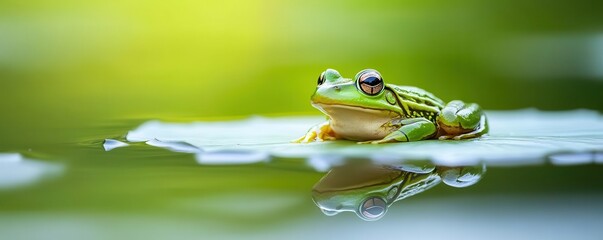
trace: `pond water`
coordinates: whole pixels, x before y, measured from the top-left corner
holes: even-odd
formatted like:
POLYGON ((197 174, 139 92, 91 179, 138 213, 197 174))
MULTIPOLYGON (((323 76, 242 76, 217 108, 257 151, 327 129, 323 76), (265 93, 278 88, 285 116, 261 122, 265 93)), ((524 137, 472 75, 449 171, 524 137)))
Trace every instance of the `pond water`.
MULTIPOLYGON (((126 138, 146 120, 127 121, 81 129, 85 134, 76 141, 55 142, 39 150, 33 149, 0 155, 0 232, 5 239, 204 239, 208 238, 299 239, 364 238, 368 236, 424 238, 501 239, 566 239, 571 238, 596 239, 603 235, 600 225, 603 218, 603 165, 597 164, 599 153, 567 154, 563 165, 551 160, 520 165, 515 153, 510 155, 512 164, 495 164, 507 159, 498 158, 491 164, 455 168, 435 165, 431 163, 368 159, 324 158, 317 162, 316 158, 292 157, 273 158, 271 153, 265 153, 266 145, 250 143, 242 152, 216 145, 203 149, 189 143, 154 140, 149 142, 128 142, 126 138), (218 152, 201 162, 198 152, 211 153, 210 149, 218 152), (419 185, 409 187, 399 182, 410 182, 411 176, 419 185), (111 150, 102 146, 118 146, 111 150), (250 150, 262 150, 250 155, 250 150)), ((307 145, 305 152, 329 151, 328 143, 307 145)), ((585 139, 551 145, 561 148, 577 143, 586 144, 591 140, 585 139)), ((332 147, 354 148, 354 144, 345 142, 332 147)), ((241 141, 249 141, 244 136, 238 135, 241 141)), ((490 139, 498 136, 494 131, 490 139)))

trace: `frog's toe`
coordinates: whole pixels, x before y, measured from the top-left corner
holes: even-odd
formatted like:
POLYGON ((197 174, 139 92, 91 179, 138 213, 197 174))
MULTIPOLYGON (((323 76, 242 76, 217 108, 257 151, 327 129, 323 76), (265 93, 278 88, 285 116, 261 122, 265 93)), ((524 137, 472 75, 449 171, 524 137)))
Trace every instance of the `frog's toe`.
POLYGON ((441 136, 437 139, 442 140, 460 140, 464 139, 471 138, 471 137, 465 134, 460 134, 462 135, 447 135, 441 136))
POLYGON ((476 131, 464 134, 459 135, 454 137, 455 140, 460 140, 465 139, 476 138, 484 135, 483 131, 477 130, 476 131))
POLYGON ((336 137, 325 135, 327 136, 323 136, 322 140, 325 141, 337 140, 337 139, 336 137))
POLYGON ((466 133, 468 134, 452 135, 446 135, 438 137, 439 140, 461 140, 465 139, 474 138, 478 136, 480 136, 470 133, 466 133))
POLYGON ((295 143, 309 143, 308 137, 305 135, 301 137, 290 142, 295 143))
POLYGON ((454 136, 453 139, 456 140, 461 140, 471 138, 477 137, 471 134, 460 134, 462 135, 454 136))
POLYGON ((312 142, 316 140, 317 136, 316 132, 312 131, 312 132, 306 135, 305 137, 302 141, 302 143, 307 143, 312 142))
POLYGON ((455 136, 448 135, 444 135, 437 138, 440 140, 449 140, 455 138, 455 136))
POLYGON ((299 138, 292 141, 294 143, 308 143, 314 141, 315 141, 317 135, 315 131, 309 131, 307 134, 299 138))

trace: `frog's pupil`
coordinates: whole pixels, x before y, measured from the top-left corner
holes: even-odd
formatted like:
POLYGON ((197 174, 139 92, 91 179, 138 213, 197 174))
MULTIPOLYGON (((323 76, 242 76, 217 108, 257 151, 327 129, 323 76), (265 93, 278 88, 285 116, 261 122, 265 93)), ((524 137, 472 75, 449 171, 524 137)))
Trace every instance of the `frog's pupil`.
POLYGON ((364 83, 370 86, 374 87, 380 84, 381 83, 381 79, 380 79, 376 77, 372 76, 370 77, 366 77, 368 78, 364 79, 363 83, 364 83))
POLYGON ((379 75, 375 73, 367 73, 362 76, 359 80, 361 90, 367 94, 371 95, 375 95, 379 93, 383 88, 383 82, 379 75))

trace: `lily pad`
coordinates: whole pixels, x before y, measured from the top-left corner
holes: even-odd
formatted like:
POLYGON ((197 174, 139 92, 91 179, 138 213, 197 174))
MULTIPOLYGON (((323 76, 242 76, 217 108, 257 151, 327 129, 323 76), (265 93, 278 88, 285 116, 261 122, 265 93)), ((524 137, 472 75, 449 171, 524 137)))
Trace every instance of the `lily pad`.
POLYGON ((418 160, 428 160, 439 165, 471 165, 481 162, 491 165, 515 165, 540 164, 549 161, 560 164, 571 164, 603 162, 603 118, 597 111, 579 110, 551 112, 527 109, 512 111, 487 111, 490 133, 480 138, 465 140, 427 140, 415 142, 372 145, 360 145, 350 141, 333 141, 304 144, 291 143, 290 141, 302 135, 312 126, 325 120, 325 117, 280 117, 276 118, 254 117, 242 120, 217 122, 172 123, 157 121, 150 121, 129 132, 126 137, 127 142, 146 142, 150 145, 175 151, 194 153, 201 164, 232 164, 284 159, 303 159, 317 170, 324 170, 349 159, 368 159, 377 163, 395 163, 418 160))
POLYGON ((0 153, 0 190, 13 188, 28 185, 42 180, 48 178, 54 177, 61 174, 63 171, 63 166, 59 164, 24 158, 21 154, 15 153, 0 153))

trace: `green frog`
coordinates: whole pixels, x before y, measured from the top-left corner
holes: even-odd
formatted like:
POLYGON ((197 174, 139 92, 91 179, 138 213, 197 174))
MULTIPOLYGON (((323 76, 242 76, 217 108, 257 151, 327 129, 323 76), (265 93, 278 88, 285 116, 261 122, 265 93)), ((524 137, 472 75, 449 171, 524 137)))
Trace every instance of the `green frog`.
POLYGON ((446 104, 441 100, 425 90, 415 87, 386 84, 378 71, 371 69, 362 70, 352 79, 342 77, 338 71, 331 69, 326 69, 318 78, 316 90, 311 98, 312 105, 327 115, 327 121, 312 127, 306 134, 293 142, 304 143, 316 141, 343 139, 375 144, 391 142, 407 142, 428 139, 452 139, 456 140, 479 137, 488 132, 488 126, 486 116, 480 107, 474 103, 465 103, 459 100, 455 100, 446 104))
POLYGON ((486 169, 484 165, 457 167, 431 166, 419 166, 408 164, 396 166, 382 165, 362 164, 358 165, 345 165, 331 169, 312 189, 312 196, 315 203, 325 215, 331 216, 346 211, 354 212, 362 219, 369 221, 377 220, 384 216, 390 206, 397 201, 417 194, 429 189, 442 181, 447 185, 455 187, 465 187, 473 185, 479 181, 486 169))

